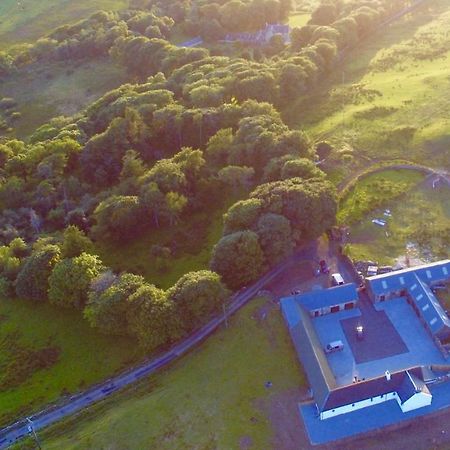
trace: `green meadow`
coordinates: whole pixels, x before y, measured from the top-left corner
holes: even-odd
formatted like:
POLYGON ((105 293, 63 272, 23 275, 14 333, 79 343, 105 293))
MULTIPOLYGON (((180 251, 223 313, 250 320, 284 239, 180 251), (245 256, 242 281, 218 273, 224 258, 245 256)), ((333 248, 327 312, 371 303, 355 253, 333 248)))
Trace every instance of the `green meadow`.
POLYGON ((450 14, 447 1, 437 0, 428 4, 422 11, 405 18, 375 33, 355 49, 347 54, 343 62, 333 69, 329 78, 317 88, 312 98, 296 100, 285 112, 285 117, 291 126, 303 126, 315 140, 327 139, 338 149, 348 147, 354 151, 354 157, 360 165, 367 165, 368 160, 387 160, 401 158, 435 166, 450 167, 450 44, 450 14))
POLYGON ((45 303, 37 303, 19 299, 0 299, 0 425, 6 425, 19 417, 39 410, 42 406, 58 400, 62 396, 79 391, 94 383, 101 381, 140 358, 133 340, 126 338, 116 338, 112 339, 108 336, 103 336, 89 327, 79 311, 61 309, 45 303), (34 358, 39 356, 46 349, 53 349, 60 355, 44 368, 35 367, 34 358))
POLYGON ((98 10, 117 10, 128 7, 128 0, 97 0, 93 1, 85 0, 38 0, 2 0, 0 3, 0 50, 16 44, 27 43, 32 43, 37 39, 46 35, 53 29, 59 26, 85 18, 90 14, 98 10))
POLYGON ((280 400, 299 396, 299 388, 304 390, 305 382, 280 311, 264 299, 254 300, 231 319, 228 329, 220 329, 199 348, 167 369, 147 379, 136 388, 117 395, 81 414, 40 434, 43 448, 50 449, 89 449, 124 448, 135 449, 154 448, 171 450, 193 448, 201 449, 274 448, 278 446, 277 421, 297 420, 295 404, 292 411, 278 410, 277 405, 280 400), (265 383, 269 380, 273 383, 271 388, 266 388, 265 383), (240 447, 244 443, 249 447, 240 447))

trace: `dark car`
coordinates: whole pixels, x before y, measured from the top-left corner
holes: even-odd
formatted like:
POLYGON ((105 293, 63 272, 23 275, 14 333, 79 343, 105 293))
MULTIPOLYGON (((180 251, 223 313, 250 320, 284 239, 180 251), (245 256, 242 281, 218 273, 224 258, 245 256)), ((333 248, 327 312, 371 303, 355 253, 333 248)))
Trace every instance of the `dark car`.
POLYGON ((320 260, 319 264, 320 268, 320 270, 323 274, 327 274, 331 271, 330 270, 328 266, 326 261, 324 260, 320 260))

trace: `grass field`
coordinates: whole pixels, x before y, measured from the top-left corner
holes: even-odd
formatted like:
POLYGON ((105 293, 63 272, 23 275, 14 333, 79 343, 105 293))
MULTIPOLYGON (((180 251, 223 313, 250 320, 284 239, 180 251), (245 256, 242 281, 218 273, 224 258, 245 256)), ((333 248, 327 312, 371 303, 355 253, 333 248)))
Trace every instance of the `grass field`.
POLYGON ((338 223, 348 225, 356 222, 366 217, 369 212, 375 209, 387 204, 395 198, 407 192, 415 185, 424 179, 424 175, 418 172, 407 170, 387 170, 369 175, 359 180, 352 190, 341 200, 337 217, 338 223))
MULTIPOLYGON (((261 298, 248 305, 230 320, 229 328, 218 331, 198 349, 175 364, 171 368, 148 379, 135 390, 118 395, 82 415, 41 434, 43 449, 104 449, 108 448, 133 449, 228 449, 251 448, 259 449, 278 448, 273 442, 277 433, 277 426, 270 418, 281 421, 285 418, 274 413, 281 398, 296 396, 299 388, 304 389, 304 379, 279 310, 261 298), (266 388, 265 383, 269 380, 274 384, 271 388, 266 388)), ((293 411, 289 411, 291 420, 299 420, 295 406, 293 411)))
POLYGON ((289 16, 288 25, 292 28, 298 27, 299 28, 307 24, 307 23, 311 17, 311 14, 307 13, 294 13, 289 16))
POLYGON ((73 65, 65 63, 55 63, 42 65, 36 64, 3 81, 0 86, 0 97, 11 97, 15 99, 18 105, 16 109, 21 113, 22 117, 14 123, 14 135, 20 138, 26 137, 53 117, 61 115, 70 116, 83 109, 88 104, 94 101, 106 92, 117 87, 127 81, 124 70, 112 64, 109 58, 101 58, 96 60, 73 65))
POLYGON ((346 145, 356 149, 359 154, 377 160, 403 158, 435 166, 450 167, 450 34, 450 9, 448 1, 438 0, 426 3, 430 6, 376 33, 347 55, 345 62, 335 69, 327 81, 317 88, 313 98, 295 101, 285 112, 284 117, 291 126, 302 126, 316 139, 329 139, 339 148, 346 145))
POLYGON ((128 7, 128 0, 97 0, 93 1, 85 0, 38 0, 2 0, 0 3, 0 50, 15 44, 24 43, 30 43, 39 38, 46 35, 55 28, 61 25, 79 20, 98 10, 117 10, 128 7))
POLYGON ((0 424, 5 425, 24 413, 28 414, 56 400, 64 393, 75 392, 82 388, 106 378, 139 356, 134 350, 135 344, 131 339, 105 337, 93 331, 82 317, 80 312, 56 308, 46 304, 38 304, 23 300, 12 300, 0 299, 0 372, 3 376, 7 366, 12 360, 21 358, 19 354, 9 354, 9 346, 36 350, 48 347, 60 348, 60 356, 56 363, 45 369, 36 371, 15 387, 7 390, 0 389, 0 424))
POLYGON ((98 242, 95 249, 104 262, 116 271, 128 271, 142 275, 150 282, 165 289, 173 285, 181 276, 190 271, 194 271, 208 268, 212 249, 221 237, 223 225, 222 216, 233 202, 231 201, 211 214, 198 213, 183 221, 175 229, 166 227, 151 230, 134 241, 123 245, 112 242, 98 242), (160 271, 150 253, 151 246, 155 244, 171 247, 173 241, 177 242, 177 249, 170 259, 170 266, 164 271, 160 271))
POLYGON ((382 264, 390 264, 400 257, 408 256, 410 261, 424 262, 439 259, 447 258, 450 253, 450 189, 443 186, 433 189, 427 184, 422 183, 398 199, 382 205, 391 210, 392 217, 388 219, 388 224, 386 228, 379 227, 371 223, 371 219, 377 217, 384 217, 381 210, 375 210, 368 214, 364 220, 352 226, 350 230, 349 243, 346 247, 346 251, 353 259, 374 260, 382 264))

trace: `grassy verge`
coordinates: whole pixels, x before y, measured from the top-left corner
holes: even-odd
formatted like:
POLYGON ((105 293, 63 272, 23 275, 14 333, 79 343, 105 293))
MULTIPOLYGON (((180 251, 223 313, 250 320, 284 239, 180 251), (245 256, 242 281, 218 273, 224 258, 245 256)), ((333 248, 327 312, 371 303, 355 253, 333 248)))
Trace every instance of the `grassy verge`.
POLYGON ((372 174, 358 181, 351 191, 341 199, 340 206, 337 216, 338 222, 342 224, 352 224, 362 219, 371 211, 384 205, 408 191, 425 178, 423 174, 407 170, 387 170, 385 171, 372 174))
MULTIPOLYGON (((12 362, 31 363, 23 360, 24 355, 20 353, 9 354, 9 348, 17 348, 38 351, 49 347, 59 349, 59 357, 55 363, 46 368, 29 373, 18 385, 9 389, 0 389, 0 424, 5 425, 20 415, 34 411, 47 404, 58 399, 64 393, 75 392, 82 388, 106 378, 138 357, 135 344, 131 339, 105 337, 92 330, 79 312, 59 309, 47 304, 32 303, 24 300, 12 300, 0 299, 0 370, 2 377, 12 362)), ((24 368, 16 366, 18 378, 24 368)))
POLYGON ((229 328, 219 330, 197 350, 176 363, 170 368, 145 381, 135 392, 130 391, 120 394, 42 435, 43 446, 47 449, 138 448, 179 449, 193 448, 204 449, 236 449, 243 442, 251 443, 251 448, 263 449, 272 447, 271 443, 275 431, 269 419, 271 405, 284 394, 305 384, 279 310, 272 307, 262 320, 261 309, 267 310, 266 300, 259 299, 246 306, 231 320, 229 328), (264 383, 272 380, 273 386, 268 389, 264 383))
POLYGON ((128 0, 97 0, 94 2, 87 0, 41 0, 37 1, 31 0, 1 0, 0 5, 0 49, 16 44, 26 42, 32 43, 36 39, 46 35, 51 30, 61 25, 79 20, 86 17, 93 12, 104 9, 109 10, 115 10, 126 8, 128 4, 128 0))

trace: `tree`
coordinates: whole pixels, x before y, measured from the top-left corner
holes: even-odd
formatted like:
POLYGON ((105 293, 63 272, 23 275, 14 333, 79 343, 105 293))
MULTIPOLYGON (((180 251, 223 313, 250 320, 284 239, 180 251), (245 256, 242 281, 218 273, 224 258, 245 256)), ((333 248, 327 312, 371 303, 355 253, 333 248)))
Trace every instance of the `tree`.
POLYGON ((105 272, 97 277, 91 284, 91 289, 87 303, 83 313, 90 325, 105 334, 112 335, 126 335, 130 333, 128 322, 127 313, 129 305, 128 301, 129 297, 145 284, 145 279, 141 276, 125 273, 117 277, 111 277, 110 272, 105 272))
POLYGON ((223 234, 225 235, 248 229, 252 229, 261 213, 262 205, 261 200, 253 198, 255 199, 248 199, 239 201, 232 205, 224 215, 223 219, 224 223, 224 227, 223 234))
POLYGON ((281 179, 295 178, 296 177, 305 179, 316 178, 324 178, 325 174, 311 161, 305 158, 299 158, 286 161, 283 166, 281 172, 281 179))
POLYGON ((255 280, 263 272, 263 253, 260 246, 257 234, 251 231, 242 231, 223 236, 214 248, 210 264, 211 270, 221 275, 222 279, 229 288, 235 289, 255 280))
POLYGON ((167 212, 169 219, 170 227, 178 222, 179 217, 187 204, 189 200, 185 196, 176 192, 168 192, 165 197, 166 197, 167 212))
POLYGON ((219 274, 206 270, 195 272, 190 272, 181 277, 173 287, 169 289, 168 294, 169 299, 173 301, 186 331, 190 331, 197 328, 208 320, 212 313, 219 311, 229 295, 229 292, 222 283, 219 274))
POLYGON ((63 240, 61 248, 61 258, 72 258, 78 256, 82 253, 92 253, 93 249, 93 243, 77 226, 73 225, 69 225, 64 231, 63 240))
POLYGON ((264 211, 282 215, 290 221, 294 240, 299 243, 307 239, 312 239, 319 236, 334 224, 337 210, 336 192, 335 188, 329 181, 318 179, 303 180, 299 178, 291 178, 286 180, 263 184, 259 186, 251 193, 250 198, 256 198, 261 200, 264 211))
POLYGON ((45 245, 40 249, 32 253, 28 258, 17 276, 16 285, 16 293, 18 297, 41 301, 47 299, 47 294, 49 286, 48 280, 56 263, 60 260, 60 248, 55 245, 45 245))
POLYGON ((269 265, 273 266, 280 262, 291 254, 294 246, 291 227, 288 219, 281 215, 269 213, 261 216, 258 221, 256 228, 256 232, 258 235, 260 244, 266 260, 269 265))
POLYGON ((93 231, 96 235, 105 238, 112 238, 123 241, 134 237, 142 228, 145 224, 142 214, 143 209, 137 196, 119 196, 113 195, 100 203, 94 211, 94 217, 97 223, 93 231))
POLYGON ((51 303, 65 307, 71 307, 79 309, 83 309, 88 299, 89 290, 91 283, 105 268, 103 264, 98 256, 84 253, 76 257, 63 259, 56 264, 49 278, 49 282, 48 297, 51 303))
POLYGON ((167 206, 166 199, 163 193, 159 190, 158 186, 155 182, 151 182, 143 185, 141 189, 141 194, 140 198, 144 209, 153 219, 154 226, 159 227, 160 225, 160 217, 167 214, 167 206))
POLYGON ((152 351, 179 338, 182 334, 174 303, 169 299, 164 291, 155 287, 154 285, 144 284, 133 293, 129 298, 128 302, 127 319, 129 326, 130 333, 137 338, 141 347, 146 351, 152 351))
POLYGON ((237 166, 228 166, 221 169, 218 173, 219 179, 226 185, 230 187, 235 194, 241 189, 249 188, 252 184, 252 179, 254 176, 255 172, 253 168, 244 166, 243 167, 237 166))
POLYGON ((230 148, 232 147, 234 138, 232 128, 225 128, 220 130, 214 135, 210 138, 207 144, 205 152, 207 160, 215 167, 219 168, 223 167, 227 165, 227 161, 230 153, 230 148))

